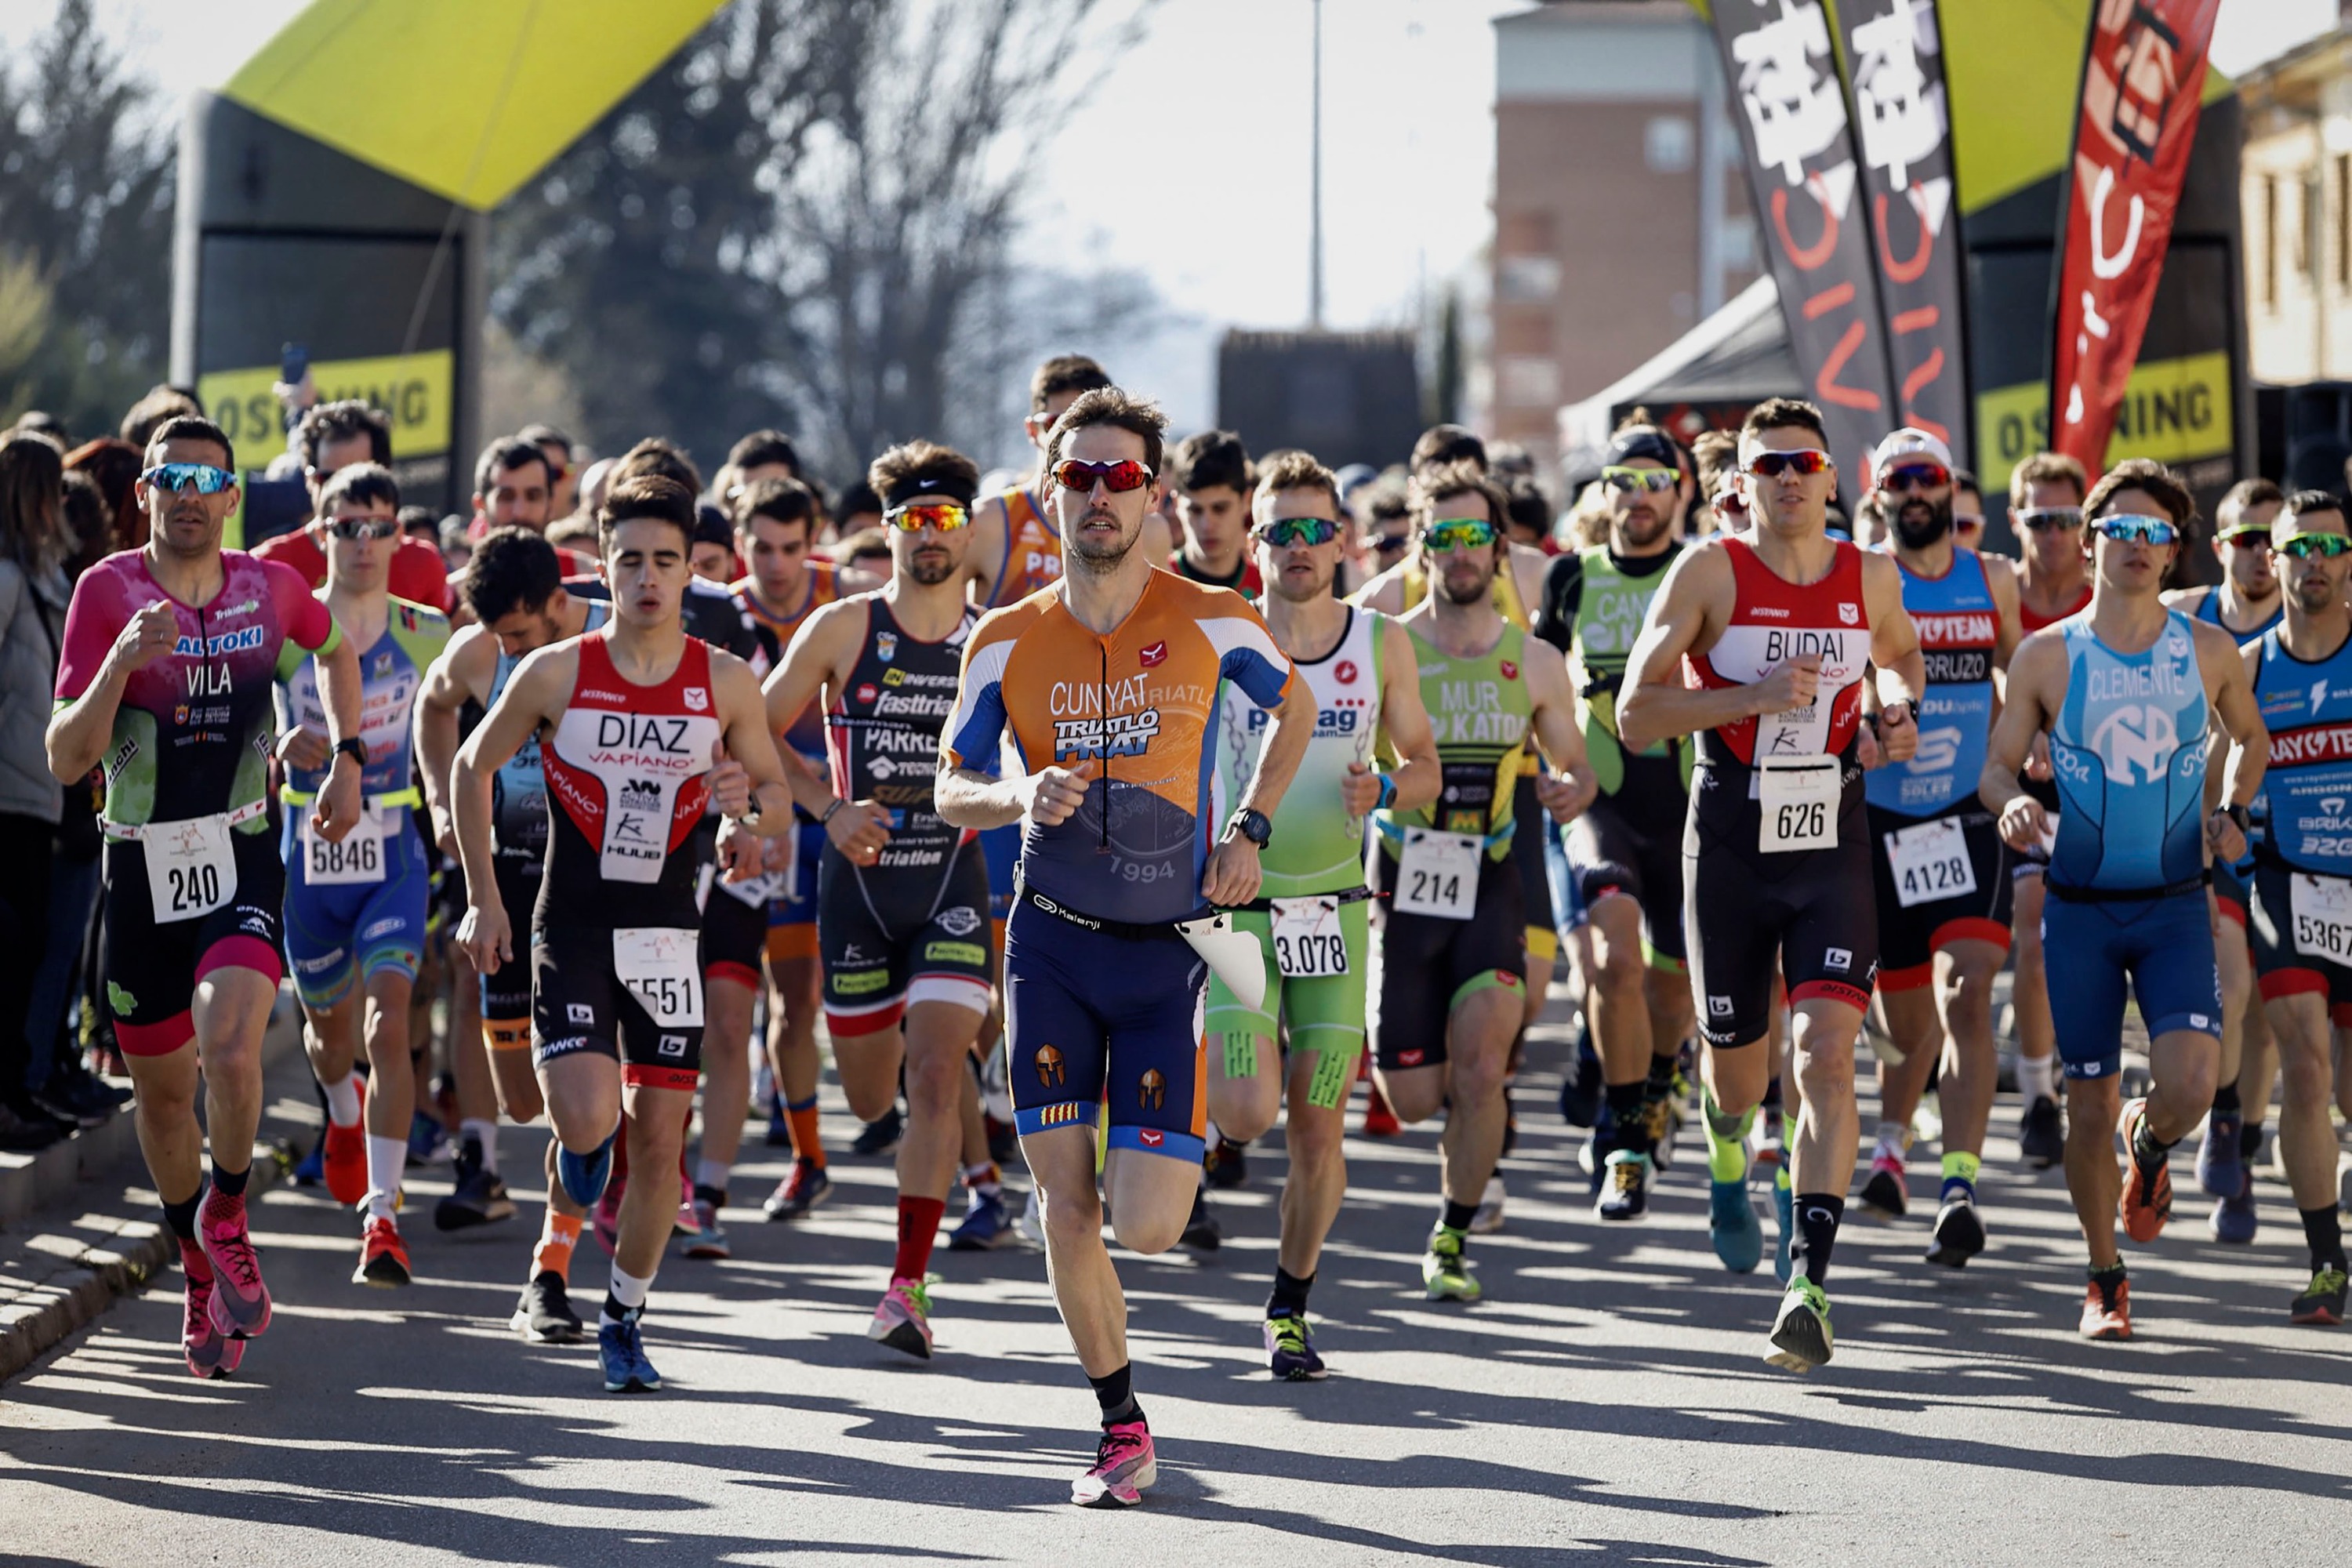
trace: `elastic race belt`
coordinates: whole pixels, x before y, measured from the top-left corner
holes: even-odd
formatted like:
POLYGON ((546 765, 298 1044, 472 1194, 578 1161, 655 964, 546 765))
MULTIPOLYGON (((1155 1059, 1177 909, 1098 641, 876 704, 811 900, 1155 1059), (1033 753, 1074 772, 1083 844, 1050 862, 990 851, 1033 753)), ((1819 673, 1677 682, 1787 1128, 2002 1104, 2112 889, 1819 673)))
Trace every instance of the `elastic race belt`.
POLYGON ((2044 880, 2047 895, 2065 902, 2093 904, 2158 900, 2201 889, 2210 884, 2212 873, 2208 869, 2192 878, 2149 889, 2122 889, 2078 888, 2062 884, 2045 875, 2044 880))
MULTIPOLYGON (((1342 891, 1289 895, 1283 896, 1281 901, 1287 902, 1323 898, 1334 899, 1340 907, 1376 899, 1384 895, 1377 894, 1365 886, 1360 886, 1342 891)), ((1276 900, 1272 897, 1261 897, 1235 908, 1240 910, 1257 912, 1271 912, 1276 900)))
MULTIPOLYGON (((119 842, 136 841, 162 828, 177 826, 185 820, 210 820, 206 817, 141 824, 125 824, 101 818, 100 826, 107 838, 119 842)), ((267 801, 257 801, 225 813, 214 814, 224 818, 228 826, 233 827, 265 816, 267 801)))
POLYGON ((1085 914, 1068 908, 1027 887, 1024 883, 1015 882, 1016 902, 1027 904, 1075 926, 1131 941, 1161 940, 1182 940, 1172 923, 1141 923, 1122 921, 1085 914))

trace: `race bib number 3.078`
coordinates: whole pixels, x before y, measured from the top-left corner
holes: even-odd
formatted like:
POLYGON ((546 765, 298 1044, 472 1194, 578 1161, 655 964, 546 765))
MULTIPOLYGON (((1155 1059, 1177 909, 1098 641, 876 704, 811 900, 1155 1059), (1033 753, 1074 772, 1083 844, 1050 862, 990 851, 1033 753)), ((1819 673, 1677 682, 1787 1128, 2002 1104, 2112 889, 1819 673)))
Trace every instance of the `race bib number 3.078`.
POLYGON ((237 879, 228 816, 219 816, 148 826, 142 836, 154 920, 158 925, 195 919, 226 906, 236 896, 237 879))
POLYGON ((1943 818, 1884 835, 1897 900, 1904 909, 1971 894, 1978 889, 1964 832, 1958 819, 1943 818))
POLYGON ((1760 809, 1759 849, 1768 853, 1830 848, 1836 845, 1843 766, 1835 757, 1819 756, 1798 761, 1777 762, 1759 759, 1757 773, 1758 797, 1760 809))
POLYGON ((616 976, 659 1027, 693 1027, 703 1024, 703 998, 697 931, 674 928, 617 928, 613 934, 614 969, 616 976))
POLYGON ((1460 921, 1471 919, 1475 908, 1484 843, 1478 836, 1447 833, 1417 827, 1405 830, 1392 908, 1400 911, 1460 921))
POLYGON ((1349 970, 1347 947, 1341 931, 1339 900, 1334 895, 1271 900, 1272 917, 1270 933, 1279 973, 1288 979, 1344 975, 1349 970))
POLYGON ((2303 954, 2352 967, 2352 880, 2296 873, 2292 876, 2291 906, 2295 950, 2303 954))

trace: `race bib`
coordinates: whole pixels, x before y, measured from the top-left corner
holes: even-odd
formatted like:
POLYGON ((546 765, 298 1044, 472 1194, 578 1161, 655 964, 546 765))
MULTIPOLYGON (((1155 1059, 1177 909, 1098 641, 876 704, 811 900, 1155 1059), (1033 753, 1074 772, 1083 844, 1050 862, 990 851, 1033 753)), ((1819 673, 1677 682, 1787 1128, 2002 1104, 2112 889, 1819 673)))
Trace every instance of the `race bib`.
POLYGON ((375 807, 363 805, 361 818, 339 844, 317 836, 308 807, 291 806, 288 809, 299 811, 298 845, 304 858, 305 882, 313 886, 371 884, 383 881, 386 874, 386 827, 383 815, 375 807))
POLYGON ((1349 973, 1349 955, 1341 929, 1339 899, 1334 895, 1272 900, 1271 937, 1279 973, 1286 978, 1308 978, 1343 975, 1349 973))
POLYGON ((2291 913, 2294 928, 2294 948, 2303 954, 2352 967, 2352 880, 2338 878, 2316 877, 2298 872, 2292 875, 2291 913))
POLYGON ((1884 836, 1898 902, 1904 909, 1976 893, 1977 884, 1964 831, 1957 818, 1942 818, 1884 836))
POLYGON ((237 879, 228 816, 222 815, 148 826, 141 834, 155 923, 162 925, 197 918, 226 906, 236 896, 237 879))
POLYGON ((1760 759, 1756 775, 1760 813, 1759 849, 1767 853, 1830 848, 1836 845, 1843 766, 1835 757, 1818 756, 1800 761, 1777 762, 1760 759))
POLYGON ((614 974, 660 1028, 699 1026, 703 1022, 703 999, 697 931, 672 928, 617 928, 613 932, 614 974))
POLYGON ((1399 911, 1460 921, 1470 920, 1475 911, 1485 841, 1479 836, 1447 833, 1411 826, 1405 830, 1398 881, 1391 906, 1399 911))

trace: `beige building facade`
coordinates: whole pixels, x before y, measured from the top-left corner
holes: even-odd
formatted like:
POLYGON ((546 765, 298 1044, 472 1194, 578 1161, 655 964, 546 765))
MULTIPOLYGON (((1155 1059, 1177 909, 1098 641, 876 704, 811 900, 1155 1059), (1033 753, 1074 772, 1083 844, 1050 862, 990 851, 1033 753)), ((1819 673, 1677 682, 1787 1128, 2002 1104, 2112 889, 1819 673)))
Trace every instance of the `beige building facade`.
POLYGON ((2292 384, 2318 380, 2352 380, 2352 33, 2340 28, 2242 75, 2237 82, 2247 125, 2242 167, 2245 310, 2252 375, 2259 383, 2292 384))

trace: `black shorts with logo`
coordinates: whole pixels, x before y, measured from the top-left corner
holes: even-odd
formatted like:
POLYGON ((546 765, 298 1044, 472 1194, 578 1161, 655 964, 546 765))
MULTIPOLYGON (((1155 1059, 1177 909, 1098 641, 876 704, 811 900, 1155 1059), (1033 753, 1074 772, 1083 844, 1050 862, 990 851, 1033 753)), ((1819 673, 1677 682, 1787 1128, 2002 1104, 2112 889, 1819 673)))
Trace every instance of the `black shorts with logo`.
MULTIPOLYGON (((1521 991, 1527 984, 1524 884, 1514 859, 1483 859, 1472 919, 1455 920, 1395 910, 1384 897, 1374 903, 1374 927, 1368 968, 1369 1032, 1378 1066, 1389 1071, 1443 1064, 1447 1058, 1447 1029, 1457 1004, 1482 988, 1497 985, 1521 991)), ((1400 865, 1384 847, 1371 858, 1375 891, 1395 889, 1400 865)))
POLYGON ((899 1025, 908 1005, 928 1001, 950 1001, 985 1016, 993 994, 994 963, 989 885, 984 853, 977 838, 967 838, 950 852, 946 868, 899 872, 859 870, 828 843, 818 869, 817 921, 828 1031, 836 1041, 885 1031, 899 1025))
POLYGON ((196 918, 157 923, 141 842, 108 842, 103 848, 102 972, 118 1042, 127 1055, 167 1055, 194 1037, 191 1010, 195 988, 209 969, 228 963, 267 973, 274 986, 283 974, 280 922, 285 875, 275 836, 265 831, 231 830, 229 837, 237 881, 235 892, 221 908, 196 918))
POLYGON ((2007 847, 1999 836, 1997 819, 1971 798, 1941 818, 1912 818, 1870 806, 1867 811, 1878 919, 1879 953, 1878 986, 1886 991, 1915 989, 1931 983, 1934 954, 1951 941, 1976 940, 2007 948, 2011 937, 2013 882, 2007 847), (1933 889, 1923 889, 1923 900, 1906 908, 1895 882, 1889 842, 1890 836, 1947 818, 1959 822, 1971 889, 1936 897, 1933 889))
MULTIPOLYGON (((535 924, 530 949, 532 1047, 535 1065, 586 1051, 618 1060, 625 1085, 692 1091, 698 1079, 703 1031, 701 1022, 659 1024, 616 973, 613 928, 570 920, 562 925, 535 924)), ((695 1016, 701 1017, 700 965, 688 965, 687 974, 695 993, 695 1016)), ((693 939, 698 950, 698 933, 672 924, 693 939)))
POLYGON ((2256 860, 2250 881, 2247 933, 2260 993, 2265 1002, 2292 994, 2317 993, 2326 997, 2333 1024, 2352 1026, 2352 968, 2324 956, 2305 952, 2298 942, 2293 908, 2293 871, 2284 865, 2263 857, 2256 860))
POLYGON ((1758 846, 1758 810, 1748 796, 1751 772, 1744 767, 1702 765, 1696 770, 1682 866, 1690 940, 1689 969, 1701 1032, 1710 1046, 1728 1048, 1762 1040, 1768 1031, 1776 977, 1784 977, 1791 1004, 1821 997, 1866 1008, 1878 965, 1878 934, 1868 819, 1863 805, 1859 769, 1849 765, 1834 847, 1765 853, 1758 846))
MULTIPOLYGON (((533 963, 509 961, 502 964, 495 974, 479 975, 479 1017, 486 1023, 510 1023, 532 1016, 533 963)), ((537 901, 543 868, 540 861, 515 856, 496 856, 492 863, 501 901, 510 922, 521 918, 537 901)))

